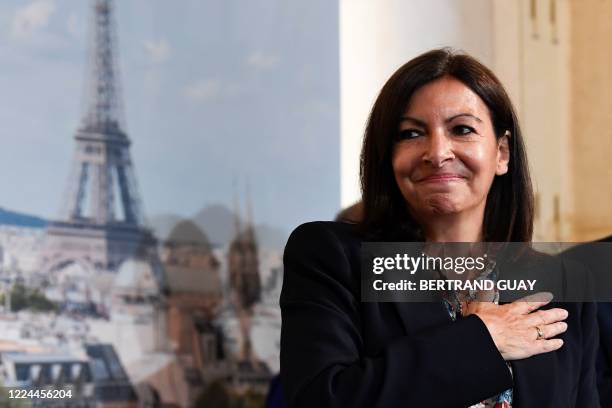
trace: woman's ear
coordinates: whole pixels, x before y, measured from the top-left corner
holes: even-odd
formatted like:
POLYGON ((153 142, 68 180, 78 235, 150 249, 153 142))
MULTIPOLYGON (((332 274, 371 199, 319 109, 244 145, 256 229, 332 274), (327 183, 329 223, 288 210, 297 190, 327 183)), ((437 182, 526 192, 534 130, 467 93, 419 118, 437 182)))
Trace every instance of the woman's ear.
POLYGON ((510 131, 506 130, 503 136, 498 139, 497 165, 496 171, 496 175, 502 175, 507 173, 510 159, 509 142, 511 135, 510 131))

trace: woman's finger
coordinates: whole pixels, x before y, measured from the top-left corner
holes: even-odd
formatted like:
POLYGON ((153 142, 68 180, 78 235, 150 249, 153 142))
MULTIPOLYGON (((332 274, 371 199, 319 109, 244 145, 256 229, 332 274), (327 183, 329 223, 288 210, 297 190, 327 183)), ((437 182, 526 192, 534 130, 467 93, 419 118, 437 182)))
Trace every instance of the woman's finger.
POLYGON ((533 343, 535 346, 535 354, 540 354, 556 350, 563 346, 563 339, 550 339, 548 340, 540 340, 533 343))
POLYGON ((534 326, 532 332, 534 340, 550 339, 566 331, 568 327, 567 323, 563 322, 558 322, 550 324, 538 326, 534 326), (538 328, 543 336, 539 337, 538 328))
POLYGON ((526 314, 530 313, 547 304, 553 299, 553 295, 549 292, 538 292, 538 293, 524 297, 515 301, 511 303, 512 308, 519 314, 526 314))
POLYGON ((540 310, 529 314, 524 317, 523 324, 530 326, 540 326, 547 325, 558 322, 564 320, 568 317, 568 313, 565 309, 557 308, 546 310, 540 310))

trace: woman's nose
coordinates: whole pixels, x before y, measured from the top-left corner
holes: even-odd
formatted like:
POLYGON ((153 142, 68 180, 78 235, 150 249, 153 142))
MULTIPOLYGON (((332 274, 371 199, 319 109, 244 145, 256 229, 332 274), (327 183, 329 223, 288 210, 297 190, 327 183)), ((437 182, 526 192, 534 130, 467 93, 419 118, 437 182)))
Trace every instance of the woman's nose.
POLYGON ((441 167, 445 162, 454 158, 452 147, 452 142, 444 131, 434 131, 427 138, 427 142, 426 149, 423 156, 423 160, 427 163, 435 167, 441 167))

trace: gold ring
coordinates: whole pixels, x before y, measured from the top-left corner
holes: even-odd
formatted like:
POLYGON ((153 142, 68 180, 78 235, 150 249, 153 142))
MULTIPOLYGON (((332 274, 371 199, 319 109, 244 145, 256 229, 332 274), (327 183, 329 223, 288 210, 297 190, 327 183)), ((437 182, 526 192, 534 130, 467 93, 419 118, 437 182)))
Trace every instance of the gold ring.
POLYGON ((537 340, 544 338, 544 334, 542 330, 539 326, 535 326, 535 328, 537 332, 537 340))

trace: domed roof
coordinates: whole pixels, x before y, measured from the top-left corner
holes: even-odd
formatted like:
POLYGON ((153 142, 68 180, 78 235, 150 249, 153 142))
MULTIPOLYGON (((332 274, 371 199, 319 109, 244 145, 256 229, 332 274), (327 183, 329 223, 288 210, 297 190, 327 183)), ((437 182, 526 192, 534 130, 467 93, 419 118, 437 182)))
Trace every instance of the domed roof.
POLYGON ((184 245, 186 244, 202 246, 210 249, 210 241, 201 228, 194 222, 190 220, 183 220, 175 225, 166 241, 172 244, 184 245))
POLYGON ((123 262, 120 266, 114 281, 114 290, 123 293, 137 294, 142 296, 157 295, 159 292, 158 284, 153 267, 150 263, 144 260, 131 258, 123 262))

